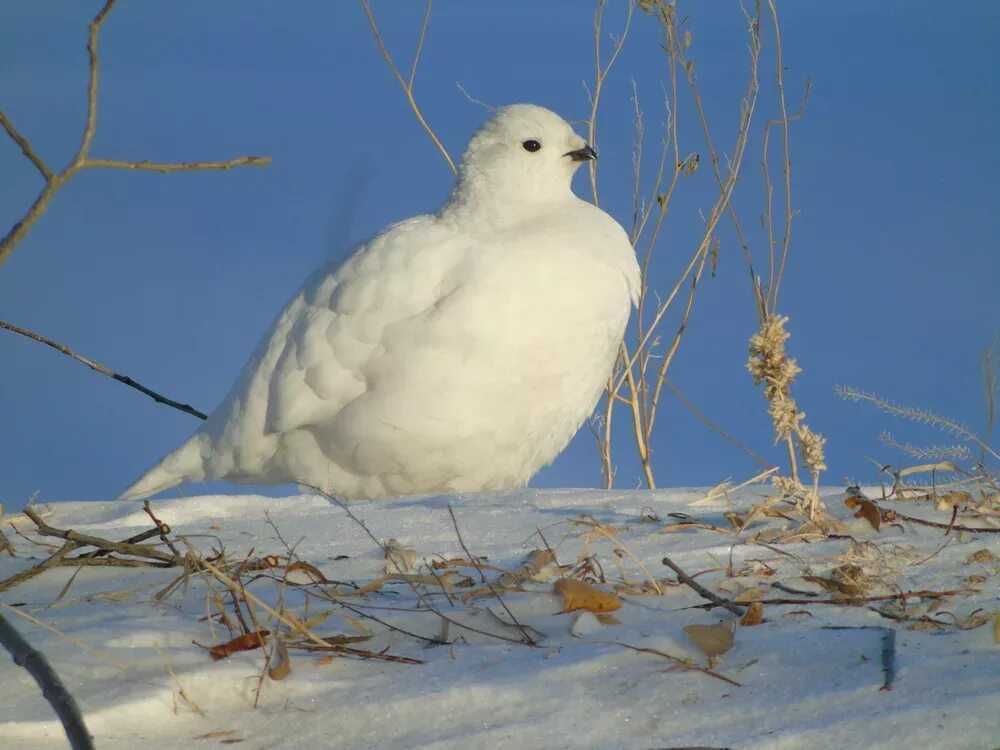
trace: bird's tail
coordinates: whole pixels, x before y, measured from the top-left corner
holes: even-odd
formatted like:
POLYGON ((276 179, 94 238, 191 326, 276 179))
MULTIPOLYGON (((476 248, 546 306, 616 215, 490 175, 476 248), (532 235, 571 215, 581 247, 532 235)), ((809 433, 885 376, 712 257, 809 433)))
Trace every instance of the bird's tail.
POLYGON ((149 470, 119 496, 119 500, 140 500, 187 481, 203 481, 206 477, 204 455, 203 449, 207 438, 198 432, 176 450, 166 456, 155 466, 149 470))

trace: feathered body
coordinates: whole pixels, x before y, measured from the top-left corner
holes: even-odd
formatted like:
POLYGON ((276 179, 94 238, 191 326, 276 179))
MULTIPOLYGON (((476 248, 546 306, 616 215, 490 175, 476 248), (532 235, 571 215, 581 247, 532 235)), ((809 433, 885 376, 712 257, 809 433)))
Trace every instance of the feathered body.
POLYGON ((182 482, 219 479, 258 484, 297 482, 317 486, 344 498, 368 498, 426 492, 471 491, 521 487, 563 449, 593 409, 611 371, 639 285, 638 265, 625 232, 609 215, 572 194, 569 181, 587 146, 558 115, 529 104, 505 107, 478 132, 468 147, 451 197, 438 213, 409 219, 389 227, 359 247, 342 266, 319 269, 281 313, 224 402, 186 443, 170 454, 122 495, 128 499, 145 497, 182 482), (542 146, 528 152, 529 139, 542 146))

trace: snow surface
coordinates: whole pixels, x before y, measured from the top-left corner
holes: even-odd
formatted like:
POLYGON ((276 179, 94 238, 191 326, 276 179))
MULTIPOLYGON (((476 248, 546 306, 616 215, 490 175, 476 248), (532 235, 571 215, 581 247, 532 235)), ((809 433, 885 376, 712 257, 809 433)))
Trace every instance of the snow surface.
MULTIPOLYGON (((591 613, 566 613, 548 581, 502 597, 520 623, 543 634, 534 648, 449 626, 450 646, 435 646, 365 620, 374 637, 352 646, 423 660, 413 665, 291 651, 291 673, 284 681, 263 680, 258 708, 252 708, 264 657, 258 649, 213 662, 192 640, 208 645, 228 640, 227 630, 206 622, 206 583, 197 577, 159 604, 152 597, 178 575, 177 570, 85 568, 54 605, 73 571, 60 567, 1 594, 0 599, 98 651, 91 652, 4 610, 4 614, 52 663, 83 709, 96 746, 103 749, 221 747, 223 742, 246 748, 659 748, 694 746, 746 748, 992 748, 1000 746, 1000 652, 991 623, 974 629, 919 630, 861 607, 821 605, 765 606, 763 625, 737 628, 734 646, 714 668, 740 687, 610 642, 660 650, 704 666, 706 661, 681 628, 733 619, 721 609, 692 608, 705 602, 685 586, 668 585, 664 596, 624 594, 617 624, 603 624, 591 613), (882 648, 884 627, 896 629, 893 689, 883 692, 882 648), (178 694, 180 690, 202 710, 199 716, 178 694)), ((659 534, 677 511, 725 527, 722 512, 760 501, 760 489, 700 504, 701 490, 642 491, 530 490, 494 494, 404 498, 350 507, 377 538, 395 538, 422 559, 464 557, 448 512, 451 503, 467 547, 494 566, 515 570, 531 550, 541 547, 539 528, 565 565, 593 552, 611 585, 622 581, 611 541, 571 522, 587 514, 608 527, 657 580, 674 580, 660 561, 665 554, 703 583, 731 597, 743 586, 764 585, 766 598, 795 596, 769 587, 774 580, 830 598, 801 574, 827 575, 853 543, 850 539, 765 546, 742 543, 761 529, 779 527, 772 519, 738 535, 702 529, 659 534), (729 561, 736 571, 775 569, 776 576, 724 578, 729 561)), ((223 543, 231 556, 287 553, 276 529, 300 559, 317 565, 329 579, 367 584, 385 573, 384 553, 344 510, 320 497, 207 496, 153 502, 155 513, 205 553, 223 543)), ((947 599, 938 611, 928 611, 928 601, 910 600, 910 613, 963 620, 977 609, 1000 610, 1000 562, 968 563, 971 553, 986 547, 1000 558, 1000 535, 965 536, 920 526, 886 527, 878 535, 844 508, 842 492, 824 498, 869 558, 865 567, 902 591, 956 589, 979 575, 978 593, 947 599)), ((61 726, 28 673, 4 659, 0 664, 0 748, 66 748, 61 726)), ((52 503, 51 525, 120 540, 151 527, 140 506, 119 502, 52 503)), ((438 616, 421 608, 407 583, 387 583, 381 591, 345 601, 410 633, 438 637, 443 630, 438 616)), ((496 598, 488 596, 463 606, 458 588, 454 609, 439 592, 429 598, 456 622, 518 638, 496 598)), ((36 563, 46 552, 12 533, 8 515, 2 527, 20 556, 0 558, 0 579, 36 563)), ((350 622, 333 613, 313 629, 321 636, 358 634, 350 622)), ((248 589, 274 606, 281 587, 263 578, 248 589)), ((619 559, 626 578, 637 586, 647 578, 627 553, 619 559)), ((302 593, 288 586, 285 601, 302 616, 302 593)), ((942 514, 907 503, 904 512, 938 518, 942 514)), ((25 533, 32 524, 14 519, 25 533)), ((313 600, 311 616, 323 608, 313 600)))

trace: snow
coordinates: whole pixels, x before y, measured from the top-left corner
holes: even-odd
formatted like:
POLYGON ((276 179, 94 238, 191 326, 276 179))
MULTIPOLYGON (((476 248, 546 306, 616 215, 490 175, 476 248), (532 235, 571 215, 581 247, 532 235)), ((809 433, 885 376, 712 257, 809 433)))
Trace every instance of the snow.
MULTIPOLYGON (((784 523, 771 518, 740 533, 700 529, 660 533, 684 512, 705 523, 725 527, 724 512, 758 503, 764 491, 756 488, 704 503, 702 490, 632 491, 542 490, 405 498, 348 506, 374 536, 416 551, 418 561, 465 557, 447 508, 452 507, 467 548, 490 565, 514 571, 545 537, 563 565, 576 562, 582 551, 596 556, 611 588, 625 577, 632 586, 611 624, 588 612, 565 613, 548 580, 502 596, 520 624, 540 636, 537 648, 515 643, 520 633, 493 595, 463 604, 457 587, 453 607, 434 585, 417 588, 451 620, 447 645, 433 645, 337 608, 312 630, 322 636, 359 634, 341 610, 374 635, 352 647, 422 660, 419 665, 291 651, 291 675, 278 682, 264 676, 256 709, 253 705, 265 657, 259 649, 213 661, 201 647, 229 640, 228 630, 202 620, 207 604, 205 579, 195 576, 160 603, 152 597, 180 574, 176 569, 85 568, 58 599, 74 570, 56 568, 0 594, 0 601, 57 629, 65 638, 0 608, 6 618, 46 655, 82 708, 89 729, 101 749, 219 747, 224 742, 247 748, 658 748, 692 746, 755 748, 992 748, 1000 743, 1000 653, 992 621, 975 628, 920 629, 859 606, 765 605, 762 625, 736 628, 734 648, 719 658, 714 671, 740 686, 621 645, 658 650, 707 666, 682 627, 734 619, 684 586, 667 585, 663 596, 638 593, 646 577, 630 554, 666 585, 675 579, 660 562, 664 554, 715 592, 733 598, 742 587, 763 586, 765 599, 796 596, 769 586, 774 582, 831 597, 801 575, 827 576, 851 549, 854 562, 886 583, 868 592, 969 589, 971 593, 945 599, 936 612, 930 600, 909 599, 907 613, 963 622, 977 610, 1000 611, 999 562, 967 562, 984 547, 1000 558, 1000 534, 960 534, 906 523, 876 532, 843 507, 843 492, 825 492, 826 507, 846 524, 846 539, 746 544, 755 533, 784 523), (887 628, 895 630, 892 689, 884 692, 883 648, 887 628), (615 543, 578 520, 601 523, 627 550, 616 567, 615 543), (757 560, 777 573, 725 578, 726 565, 739 572, 767 570, 757 560), (463 630, 462 623, 510 640, 463 630)), ((153 502, 154 513, 205 554, 224 544, 230 560, 287 553, 283 540, 330 579, 366 584, 385 574, 383 552, 346 510, 319 496, 272 498, 247 495, 194 497, 153 502)), ((0 748, 66 748, 62 727, 28 673, 5 660, 0 668, 0 748)), ((52 503, 45 521, 56 527, 120 540, 152 527, 141 506, 121 502, 52 503)), ((342 600, 411 634, 440 637, 442 620, 424 607, 408 584, 389 581, 378 591, 342 600)), ((19 555, 0 558, 0 580, 40 561, 47 551, 12 533, 11 524, 30 536, 32 523, 11 512, 0 525, 19 555)), ((249 591, 275 607, 283 587, 264 577, 248 584, 249 591)), ((305 618, 301 589, 283 588, 287 609, 305 618)), ((929 518, 944 515, 908 502, 902 512, 929 518)), ((470 576, 480 585, 473 568, 447 568, 470 576)), ((313 598, 309 617, 325 608, 313 598)))

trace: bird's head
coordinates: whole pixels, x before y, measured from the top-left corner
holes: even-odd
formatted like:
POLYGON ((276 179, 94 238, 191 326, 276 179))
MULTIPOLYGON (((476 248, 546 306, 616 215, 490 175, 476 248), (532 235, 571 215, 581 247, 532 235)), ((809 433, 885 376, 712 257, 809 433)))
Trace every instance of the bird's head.
POLYGON ((526 104, 516 104, 500 108, 473 136, 461 160, 454 200, 486 200, 503 202, 542 201, 569 195, 571 178, 581 164, 597 157, 595 151, 558 115, 542 107, 526 104))

